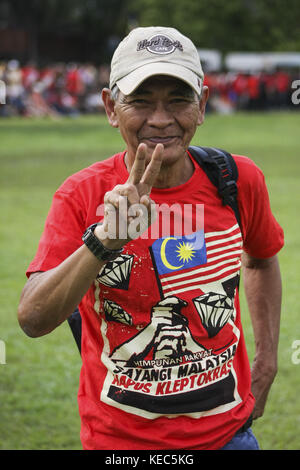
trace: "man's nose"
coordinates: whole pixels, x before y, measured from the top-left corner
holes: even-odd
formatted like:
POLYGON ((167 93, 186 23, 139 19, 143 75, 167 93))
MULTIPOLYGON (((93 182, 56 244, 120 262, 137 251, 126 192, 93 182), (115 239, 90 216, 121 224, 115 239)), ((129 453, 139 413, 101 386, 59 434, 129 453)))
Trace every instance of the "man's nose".
POLYGON ((174 118, 172 114, 165 103, 161 102, 157 102, 153 108, 152 107, 151 113, 148 119, 148 125, 159 128, 164 128, 168 126, 174 122, 174 118))

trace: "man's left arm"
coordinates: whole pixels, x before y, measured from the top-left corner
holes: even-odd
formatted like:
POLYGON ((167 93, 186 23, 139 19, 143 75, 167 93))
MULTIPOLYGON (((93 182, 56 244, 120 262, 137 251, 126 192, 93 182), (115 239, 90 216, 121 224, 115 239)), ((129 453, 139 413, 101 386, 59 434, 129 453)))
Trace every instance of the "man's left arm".
POLYGON ((253 416, 255 419, 262 416, 263 414, 269 391, 277 372, 277 358, 279 337, 280 321, 282 290, 280 270, 277 255, 266 259, 256 259, 245 253, 242 258, 243 266, 243 277, 245 292, 253 328, 255 344, 255 355, 252 367, 252 392, 256 400, 253 416))

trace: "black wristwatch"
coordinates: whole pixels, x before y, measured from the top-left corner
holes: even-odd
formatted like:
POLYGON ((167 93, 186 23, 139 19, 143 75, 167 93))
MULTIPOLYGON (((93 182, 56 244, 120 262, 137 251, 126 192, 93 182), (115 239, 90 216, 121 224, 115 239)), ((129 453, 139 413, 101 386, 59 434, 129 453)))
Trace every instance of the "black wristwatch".
POLYGON ((94 229, 100 224, 96 223, 88 227, 82 236, 82 240, 92 253, 96 256, 98 260, 103 261, 109 261, 113 260, 119 256, 123 252, 123 248, 116 250, 112 250, 105 247, 98 238, 94 234, 94 229))

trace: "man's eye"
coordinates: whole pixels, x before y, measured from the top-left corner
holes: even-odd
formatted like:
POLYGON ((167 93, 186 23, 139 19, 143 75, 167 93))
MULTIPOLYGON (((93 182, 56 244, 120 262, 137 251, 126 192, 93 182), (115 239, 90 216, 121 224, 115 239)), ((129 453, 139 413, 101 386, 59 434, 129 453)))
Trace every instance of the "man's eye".
POLYGON ((186 103, 188 100, 187 99, 182 97, 183 98, 175 98, 171 100, 171 103, 175 103, 173 104, 180 103, 186 103))
POLYGON ((146 104, 148 103, 147 100, 139 98, 137 99, 132 100, 131 99, 130 104, 146 104))

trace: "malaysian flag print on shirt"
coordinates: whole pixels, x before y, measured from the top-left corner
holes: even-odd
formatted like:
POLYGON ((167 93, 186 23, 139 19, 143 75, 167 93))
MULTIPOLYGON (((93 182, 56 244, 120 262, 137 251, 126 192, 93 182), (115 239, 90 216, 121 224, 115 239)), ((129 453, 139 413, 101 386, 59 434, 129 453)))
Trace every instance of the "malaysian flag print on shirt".
POLYGON ((231 277, 239 271, 241 266, 242 240, 242 236, 238 224, 235 225, 226 230, 206 233, 205 235, 202 230, 191 235, 180 237, 166 237, 156 240, 151 247, 152 251, 152 256, 156 269, 159 280, 161 293, 164 297, 181 294, 187 291, 191 291, 197 289, 201 289, 201 285, 209 284, 225 278, 231 277))

